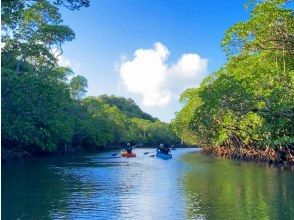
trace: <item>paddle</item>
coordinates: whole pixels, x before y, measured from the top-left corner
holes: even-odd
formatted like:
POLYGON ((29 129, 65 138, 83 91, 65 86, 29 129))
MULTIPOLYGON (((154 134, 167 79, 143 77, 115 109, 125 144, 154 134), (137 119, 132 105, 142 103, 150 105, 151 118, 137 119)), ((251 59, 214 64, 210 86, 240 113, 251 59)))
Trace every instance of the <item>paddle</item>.
MULTIPOLYGON (((151 155, 149 156, 151 157, 155 157, 155 154, 151 155)), ((156 152, 158 152, 158 149, 156 149, 156 152)), ((150 153, 151 153, 151 152, 150 151, 150 153)))
POLYGON ((136 146, 140 147, 144 145, 142 144, 140 144, 138 145, 133 146, 134 149, 136 146))

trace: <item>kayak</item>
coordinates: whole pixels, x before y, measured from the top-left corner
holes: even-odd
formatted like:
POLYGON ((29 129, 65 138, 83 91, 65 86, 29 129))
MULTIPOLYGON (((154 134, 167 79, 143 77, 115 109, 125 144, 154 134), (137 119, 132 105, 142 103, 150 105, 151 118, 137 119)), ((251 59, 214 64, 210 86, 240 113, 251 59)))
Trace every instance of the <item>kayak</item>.
POLYGON ((136 157, 136 154, 134 153, 121 152, 121 156, 124 157, 136 157))
POLYGON ((156 155, 158 157, 164 159, 171 159, 172 158, 172 154, 165 154, 157 152, 156 155))

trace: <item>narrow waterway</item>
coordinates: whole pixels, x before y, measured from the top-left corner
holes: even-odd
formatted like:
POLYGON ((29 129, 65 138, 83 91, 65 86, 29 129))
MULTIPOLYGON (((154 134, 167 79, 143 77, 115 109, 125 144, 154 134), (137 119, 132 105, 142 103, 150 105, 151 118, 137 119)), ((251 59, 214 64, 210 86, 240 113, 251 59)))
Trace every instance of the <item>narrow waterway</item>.
POLYGON ((110 156, 113 152, 109 152, 91 155, 78 155, 63 157, 42 158, 5 165, 2 165, 2 219, 294 219, 294 173, 289 171, 275 169, 264 166, 222 159, 218 159, 193 153, 196 149, 178 149, 172 152, 174 157, 168 161, 149 156, 154 153, 154 149, 136 149, 137 158, 124 158, 110 156), (146 152, 152 152, 145 155, 146 152))

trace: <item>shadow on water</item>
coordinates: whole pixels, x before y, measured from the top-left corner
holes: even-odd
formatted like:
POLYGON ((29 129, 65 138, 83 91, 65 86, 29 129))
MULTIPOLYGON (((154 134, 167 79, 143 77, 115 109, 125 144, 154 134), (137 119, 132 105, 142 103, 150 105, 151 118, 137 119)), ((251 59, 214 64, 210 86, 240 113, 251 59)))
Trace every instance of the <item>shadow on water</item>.
POLYGON ((191 170, 184 175, 183 179, 183 183, 187 200, 187 213, 189 219, 205 218, 208 219, 293 219, 294 213, 294 178, 293 173, 256 165, 222 159, 218 159, 195 154, 184 155, 183 160, 190 166, 191 170))
POLYGON ((48 165, 48 160, 34 160, 32 161, 26 161, 8 165, 3 168, 2 165, 2 207, 1 207, 3 219, 51 219, 53 214, 57 209, 60 214, 65 210, 66 210, 68 201, 67 200, 69 194, 67 187, 71 185, 72 180, 63 174, 62 170, 57 171, 54 167, 48 165))

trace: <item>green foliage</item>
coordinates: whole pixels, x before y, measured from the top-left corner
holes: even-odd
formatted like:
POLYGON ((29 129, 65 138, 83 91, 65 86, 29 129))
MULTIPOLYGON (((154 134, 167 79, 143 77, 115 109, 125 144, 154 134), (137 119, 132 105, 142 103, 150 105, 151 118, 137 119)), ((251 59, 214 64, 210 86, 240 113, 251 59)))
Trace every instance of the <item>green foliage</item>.
POLYGON ((169 125, 158 120, 154 121, 147 120, 143 118, 133 117, 128 116, 139 109, 141 112, 141 110, 132 100, 119 97, 109 96, 103 95, 96 97, 89 97, 85 98, 82 102, 84 107, 86 106, 92 117, 92 122, 98 126, 98 124, 107 130, 104 134, 109 138, 105 141, 104 145, 119 144, 125 144, 126 142, 141 143, 148 145, 153 145, 161 143, 176 143, 179 141, 176 135, 171 130, 169 125), (109 100, 120 100, 119 106, 114 105, 110 105, 109 100), (134 109, 129 106, 125 106, 120 103, 131 103, 134 109), (94 122, 93 118, 97 120, 100 118, 100 122, 94 122), (119 108, 120 106, 124 111, 119 108), (128 111, 124 110, 128 108, 128 111))
POLYGON ((161 143, 174 144, 179 142, 179 141, 177 137, 172 131, 169 125, 158 120, 154 122, 151 122, 148 120, 137 118, 131 118, 132 125, 133 123, 130 135, 131 136, 130 141, 143 143, 149 145, 157 145, 161 143))
POLYGON ((87 80, 85 77, 81 76, 78 75, 78 76, 73 77, 70 82, 69 85, 70 90, 72 98, 77 99, 77 100, 82 98, 85 95, 87 91, 86 89, 88 85, 87 80))
POLYGON ((90 0, 53 0, 54 4, 58 5, 62 5, 71 10, 78 10, 82 7, 89 7, 90 5, 90 0))
POLYGON ((293 10, 285 8, 285 4, 289 1, 283 0, 267 0, 260 2, 255 2, 255 6, 252 10, 250 19, 245 22, 240 22, 229 28, 222 42, 225 51, 228 55, 248 54, 257 53, 265 50, 274 51, 282 50, 293 51, 293 34, 294 29, 293 18, 293 10))
POLYGON ((2 130, 3 134, 2 143, 7 147, 12 147, 16 145, 42 149, 52 150, 56 149, 59 145, 71 142, 71 137, 73 132, 72 117, 69 113, 73 101, 69 96, 69 91, 68 86, 65 81, 67 74, 71 72, 66 68, 56 66, 56 58, 51 51, 51 47, 59 47, 63 42, 73 40, 74 34, 70 28, 61 24, 62 20, 57 8, 48 1, 34 1, 14 0, 12 1, 4 1, 1 12, 2 18, 2 41, 4 46, 2 49, 2 77, 2 130))
POLYGON ((72 116, 69 114, 70 108, 73 102, 69 96, 69 92, 65 84, 58 80, 49 79, 48 77, 40 77, 36 74, 24 73, 20 78, 16 72, 3 68, 2 69, 2 128, 3 140, 9 143, 14 142, 19 143, 26 146, 33 145, 43 149, 53 150, 61 143, 67 143, 71 141, 71 136, 73 131, 72 126, 72 116))
MULTIPOLYGON (((66 150, 70 147, 80 148, 104 147, 114 144, 123 144, 130 141, 151 144, 168 141, 178 141, 174 133, 169 129, 169 125, 161 122, 144 112, 130 99, 112 96, 88 97, 84 98, 87 90, 87 81, 84 77, 75 75, 70 68, 57 66, 57 58, 62 52, 61 46, 64 42, 73 40, 75 35, 69 27, 62 24, 61 14, 56 6, 49 1, 43 0, 37 1, 13 0, 11 1, 3 1, 1 12, 2 18, 2 41, 4 45, 2 49, 1 72, 2 85, 1 89, 2 95, 2 147, 7 148, 23 148, 32 152, 37 151, 51 151, 66 150), (71 81, 67 79, 72 76, 71 81)), ((63 5, 71 9, 78 9, 83 6, 88 6, 89 1, 80 0, 55 1, 55 5, 63 5)))
POLYGON ((101 101, 106 103, 110 105, 111 106, 115 106, 120 110, 126 114, 128 116, 133 118, 134 117, 142 118, 148 120, 152 121, 156 121, 157 119, 148 114, 143 112, 135 103, 132 99, 126 99, 122 97, 109 96, 105 95, 98 96, 101 101))
POLYGON ((294 83, 293 79, 294 63, 293 55, 294 47, 294 22, 293 11, 285 8, 284 1, 270 0, 256 3, 252 10, 250 20, 236 24, 227 31, 222 44, 228 56, 228 61, 218 72, 214 73, 205 79, 198 88, 186 90, 182 95, 180 100, 184 105, 181 111, 177 113, 172 125, 174 130, 184 142, 206 146, 231 146, 235 147, 258 146, 262 147, 268 145, 273 147, 279 145, 290 145, 294 143, 294 83))

